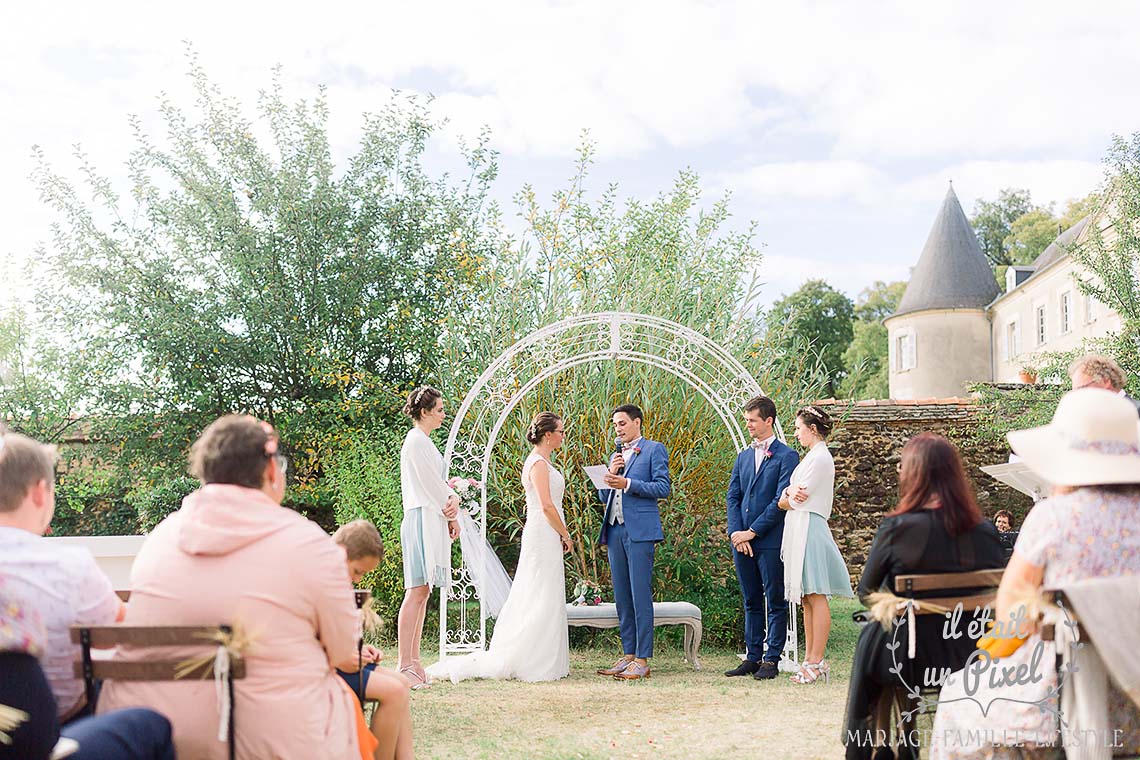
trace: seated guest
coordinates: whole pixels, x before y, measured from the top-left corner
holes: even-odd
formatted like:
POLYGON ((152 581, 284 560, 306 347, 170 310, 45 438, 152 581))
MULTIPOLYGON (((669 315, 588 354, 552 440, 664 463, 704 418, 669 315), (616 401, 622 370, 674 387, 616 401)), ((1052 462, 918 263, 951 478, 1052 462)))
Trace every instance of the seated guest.
MULTIPOLYGON (((102 591, 112 594, 108 580, 97 570, 89 551, 45 543, 39 535, 46 530, 54 510, 54 450, 22 435, 0 435, 0 692, 0 744, 0 760, 47 760, 59 740, 78 742, 79 748, 68 755, 75 760, 174 760, 170 723, 156 711, 141 708, 113 712, 103 716, 77 718, 61 728, 59 694, 74 702, 73 679, 60 679, 50 684, 41 663, 48 663, 58 672, 64 662, 70 674, 72 658, 79 656, 69 641, 69 625, 99 609, 113 618, 119 609, 117 596, 112 606, 102 591), (75 596, 76 589, 88 589, 101 606, 75 596), (78 583, 76 587, 54 584, 78 583)), ((77 713, 81 704, 63 712, 77 713)))
MULTIPOLYGON (((131 601, 125 621, 137 625, 173 625, 234 624, 236 642, 245 639, 246 676, 235 682, 235 728, 238 758, 347 758, 360 756, 355 720, 360 708, 332 666, 354 658, 359 620, 345 566, 344 553, 322 529, 294 511, 279 506, 285 491, 286 460, 278 451, 278 435, 269 425, 250 416, 230 415, 211 423, 190 449, 191 470, 204 484, 147 537, 133 565, 131 601)), ((221 759, 227 756, 227 741, 219 740, 221 715, 213 681, 190 679, 173 682, 105 682, 99 710, 143 704, 160 710, 172 720, 177 756, 199 760, 221 759)), ((209 653, 197 648, 164 650, 164 657, 193 659, 209 653)), ((119 648, 122 659, 145 660, 148 652, 119 648)))
MULTIPOLYGON (((923 433, 911 438, 903 448, 899 471, 899 499, 896 508, 884 518, 873 541, 856 593, 865 601, 870 594, 880 590, 893 593, 896 575, 949 573, 998 568, 1004 564, 995 526, 985 520, 976 504, 957 449, 946 438, 932 433, 923 433)), ((898 631, 887 631, 875 621, 864 627, 857 642, 848 694, 846 728, 843 738, 849 758, 872 758, 873 716, 881 713, 892 690, 907 684, 922 685, 927 674, 962 668, 977 643, 967 635, 975 611, 965 610, 960 624, 961 638, 943 638, 942 629, 945 619, 942 615, 917 616, 915 658, 909 658, 907 621, 903 621, 898 631), (901 675, 889 672, 896 662, 902 667, 901 675), (893 641, 904 643, 892 652, 888 647, 893 641)), ((876 758, 893 756, 881 750, 876 758)))
MULTIPOLYGON (((375 758, 403 760, 413 758, 409 687, 407 681, 396 673, 379 668, 382 653, 373 646, 362 645, 357 657, 339 666, 337 672, 357 695, 378 702, 371 721, 370 730, 380 743, 374 754, 375 758)), ((340 527, 333 535, 334 541, 344 549, 350 578, 354 585, 379 566, 383 556, 383 542, 375 526, 366 520, 355 520, 340 527)))
POLYGON ((41 664, 52 687, 62 723, 91 710, 86 706, 83 680, 73 677, 72 664, 80 655, 80 648, 70 642, 69 627, 73 625, 103 625, 113 623, 123 615, 123 605, 89 551, 83 547, 62 545, 42 539, 54 514, 54 448, 17 434, 8 433, 0 438, 0 576, 4 576, 6 592, 13 601, 37 612, 46 630, 48 638, 41 664))
MULTIPOLYGON (((996 604, 995 621, 1008 621, 1021 605, 1025 589, 1060 589, 1080 580, 1140 575, 1140 439, 1131 401, 1107 390, 1091 388, 1069 392, 1061 400, 1050 425, 1008 434, 1013 451, 1035 472, 1055 485, 1051 497, 1038 503, 1024 520, 1012 557, 1003 576, 996 604)), ((1043 681, 1040 675, 1030 683, 1003 683, 995 688, 983 677, 974 693, 976 700, 949 701, 962 690, 960 673, 954 673, 942 690, 934 726, 931 758, 1054 758, 1058 749, 1032 737, 1048 737, 1055 729, 1053 716, 1024 705, 1042 698, 1041 692, 1029 693, 1043 681), (1028 746, 991 746, 990 741, 978 744, 982 737, 1010 737, 1028 746)), ((1133 757, 1140 752, 1140 709, 1110 682, 1108 688, 1108 732, 1117 756, 1133 757)), ((1064 741, 1070 757, 1106 757, 1113 753, 1102 751, 1101 738, 1070 737, 1064 741)), ((1035 633, 996 662, 1003 667, 1038 652, 1039 638, 1035 633)), ((1066 710, 1071 724, 1075 711, 1066 710)))
POLYGON ((1002 544, 1004 556, 1007 563, 1012 553, 1018 535, 1017 531, 1013 530, 1013 514, 1007 510, 1000 510, 994 515, 993 522, 995 527, 998 532, 999 540, 1002 544))
POLYGON ((0 740, 0 760, 47 760, 56 751, 68 751, 66 756, 72 760, 175 760, 170 722, 155 711, 143 708, 126 709, 103 715, 80 718, 61 728, 54 696, 39 661, 47 641, 47 634, 35 609, 26 609, 7 596, 0 578, 0 674, 0 740))
POLYGON ((47 760, 59 738, 59 723, 55 699, 37 658, 42 655, 47 635, 35 609, 26 609, 6 594, 4 575, 0 575, 0 689, 0 760, 47 760))

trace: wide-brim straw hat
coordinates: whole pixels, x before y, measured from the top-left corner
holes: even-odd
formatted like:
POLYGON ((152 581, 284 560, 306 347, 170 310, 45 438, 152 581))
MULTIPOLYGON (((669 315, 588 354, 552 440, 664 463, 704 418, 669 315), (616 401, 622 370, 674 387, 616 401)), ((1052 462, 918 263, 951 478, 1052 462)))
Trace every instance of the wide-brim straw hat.
POLYGON ((1109 390, 1089 388, 1071 391, 1062 397, 1050 424, 1032 429, 1009 432, 1008 439, 1013 450, 1033 472, 1055 485, 1076 486, 1140 483, 1140 428, 1136 407, 1128 400, 1109 390))

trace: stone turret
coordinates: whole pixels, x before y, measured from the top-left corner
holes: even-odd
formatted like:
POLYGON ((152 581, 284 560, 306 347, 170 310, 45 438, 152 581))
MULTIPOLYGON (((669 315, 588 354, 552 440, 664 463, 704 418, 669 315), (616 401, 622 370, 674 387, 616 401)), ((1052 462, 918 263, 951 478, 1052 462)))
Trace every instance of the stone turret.
POLYGON ((897 311, 884 321, 889 333, 889 382, 891 399, 939 398, 964 395, 968 383, 992 380, 991 330, 986 308, 1000 293, 994 275, 951 185, 942 204, 897 311))

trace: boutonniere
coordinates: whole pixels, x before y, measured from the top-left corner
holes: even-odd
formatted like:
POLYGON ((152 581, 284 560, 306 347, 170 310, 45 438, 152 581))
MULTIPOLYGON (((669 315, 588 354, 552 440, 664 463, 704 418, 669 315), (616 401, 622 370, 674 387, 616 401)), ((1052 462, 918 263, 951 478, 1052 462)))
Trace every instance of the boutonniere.
POLYGON ((632 454, 636 455, 640 455, 641 451, 640 447, 633 447, 632 450, 632 454))
POLYGON ((774 453, 770 450, 772 449, 767 449, 764 453, 764 458, 766 459, 770 459, 774 453))

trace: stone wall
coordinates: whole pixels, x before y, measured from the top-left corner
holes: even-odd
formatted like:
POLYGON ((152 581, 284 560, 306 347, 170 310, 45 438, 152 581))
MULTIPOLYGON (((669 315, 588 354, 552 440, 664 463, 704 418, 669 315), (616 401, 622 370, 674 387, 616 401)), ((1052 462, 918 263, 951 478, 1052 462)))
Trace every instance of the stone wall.
POLYGON ((830 401, 819 404, 836 419, 836 427, 828 442, 836 463, 836 498, 830 526, 855 583, 861 574, 869 548, 883 516, 896 506, 898 493, 897 468, 903 446, 911 436, 928 431, 945 435, 958 445, 984 515, 990 517, 1000 509, 1009 509, 1015 516, 1017 526, 1033 503, 1030 498, 994 480, 978 468, 1008 461, 1009 449, 1002 444, 981 448, 962 444, 969 437, 976 413, 975 402, 967 397, 918 401, 867 401, 854 403, 830 401))

